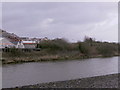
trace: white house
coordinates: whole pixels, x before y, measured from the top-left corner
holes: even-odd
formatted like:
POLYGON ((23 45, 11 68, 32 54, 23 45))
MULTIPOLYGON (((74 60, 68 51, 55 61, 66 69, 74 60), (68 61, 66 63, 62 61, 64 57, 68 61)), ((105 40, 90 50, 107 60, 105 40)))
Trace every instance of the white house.
POLYGON ((15 47, 18 48, 25 48, 25 47, 22 41, 19 41, 15 47))
POLYGON ((25 39, 25 41, 21 39, 21 38, 16 35, 12 33, 12 34, 7 32, 0 29, 0 48, 7 48, 5 47, 10 48, 14 48, 12 47, 19 48, 36 48, 37 42, 30 39, 29 40, 25 39))
POLYGON ((23 41, 24 48, 36 48, 37 43, 35 42, 37 41, 23 41))
POLYGON ((5 48, 6 47, 10 48, 15 47, 15 45, 7 39, 2 37, 0 37, 0 48, 5 48))
POLYGON ((12 47, 19 48, 25 48, 23 42, 21 41, 11 41, 8 39, 4 37, 0 37, 0 48, 7 48, 5 47, 10 48, 14 48, 12 47))

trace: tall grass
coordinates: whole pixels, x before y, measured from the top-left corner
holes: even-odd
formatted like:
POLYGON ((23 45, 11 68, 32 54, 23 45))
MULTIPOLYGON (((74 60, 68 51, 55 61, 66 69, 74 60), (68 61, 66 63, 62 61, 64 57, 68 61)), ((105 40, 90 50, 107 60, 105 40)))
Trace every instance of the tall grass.
POLYGON ((112 56, 116 54, 118 55, 120 51, 120 44, 114 43, 103 42, 95 41, 95 39, 89 38, 87 36, 83 42, 71 43, 70 43, 63 39, 55 39, 53 40, 41 41, 39 44, 38 43, 36 48, 41 48, 41 50, 39 51, 26 52, 22 52, 21 50, 14 48, 10 49, 12 50, 10 53, 6 52, 6 54, 10 54, 12 56, 10 57, 18 56, 16 57, 29 56, 27 57, 32 56, 36 56, 34 57, 38 56, 53 55, 58 55, 62 57, 63 56, 76 57, 80 55, 89 56, 99 55, 106 56, 112 56))

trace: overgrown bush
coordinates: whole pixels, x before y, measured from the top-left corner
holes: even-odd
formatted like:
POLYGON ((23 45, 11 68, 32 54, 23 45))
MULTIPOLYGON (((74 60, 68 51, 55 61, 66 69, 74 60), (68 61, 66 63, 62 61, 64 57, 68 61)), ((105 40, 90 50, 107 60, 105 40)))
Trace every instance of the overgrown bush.
POLYGON ((72 49, 69 47, 71 47, 69 43, 66 41, 62 39, 55 39, 53 40, 43 41, 38 44, 37 47, 38 48, 45 49, 53 51, 64 51, 72 49))
POLYGON ((79 51, 83 54, 88 56, 90 53, 90 45, 89 47, 88 43, 81 42, 77 43, 79 44, 79 51))
POLYGON ((118 44, 118 52, 120 55, 120 44, 118 44))
POLYGON ((20 49, 16 48, 9 48, 10 52, 9 53, 13 56, 20 56, 22 53, 20 49))
POLYGON ((104 45, 97 47, 97 49, 99 53, 100 54, 102 54, 100 55, 107 57, 105 56, 110 56, 114 55, 115 50, 113 46, 109 45, 104 45))

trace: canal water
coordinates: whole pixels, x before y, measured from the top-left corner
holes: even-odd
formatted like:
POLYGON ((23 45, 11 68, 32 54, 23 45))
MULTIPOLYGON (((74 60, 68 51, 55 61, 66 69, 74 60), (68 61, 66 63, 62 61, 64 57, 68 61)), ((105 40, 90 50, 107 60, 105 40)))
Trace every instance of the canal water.
POLYGON ((94 58, 90 59, 76 60, 58 61, 52 62, 35 62, 19 64, 4 65, 2 68, 2 86, 3 88, 7 88, 19 86, 28 85, 33 85, 33 84, 49 82, 58 81, 68 80, 80 78, 90 77, 94 76, 98 76, 110 74, 118 73, 118 57, 111 57, 109 58, 94 58))

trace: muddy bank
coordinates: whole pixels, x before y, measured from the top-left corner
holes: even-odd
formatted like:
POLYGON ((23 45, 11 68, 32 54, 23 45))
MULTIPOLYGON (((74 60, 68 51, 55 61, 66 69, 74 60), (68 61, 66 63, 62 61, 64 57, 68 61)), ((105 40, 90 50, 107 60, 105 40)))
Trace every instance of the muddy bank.
MULTIPOLYGON (((97 55, 87 56, 83 56, 79 54, 80 55, 72 56, 73 55, 69 56, 67 55, 63 56, 57 55, 53 55, 39 56, 31 56, 27 57, 29 56, 23 57, 2 57, 2 59, 1 60, 3 65, 6 64, 16 64, 20 63, 35 62, 39 62, 54 61, 69 60, 77 60, 75 59, 82 60, 92 58, 108 58, 106 57, 101 56, 103 55, 97 55)), ((115 55, 113 56, 109 56, 109 57, 120 56, 120 55, 115 55)))
POLYGON ((83 56, 79 55, 72 57, 74 56, 70 57, 72 56, 69 56, 65 55, 67 56, 53 55, 49 55, 47 56, 38 56, 34 57, 36 56, 22 57, 8 57, 4 58, 3 56, 2 61, 3 66, 5 64, 14 64, 21 63, 34 62, 40 62, 51 61, 55 61, 68 60, 84 59, 93 58, 100 58, 101 57, 102 59, 102 56, 98 55, 99 56, 83 56))

